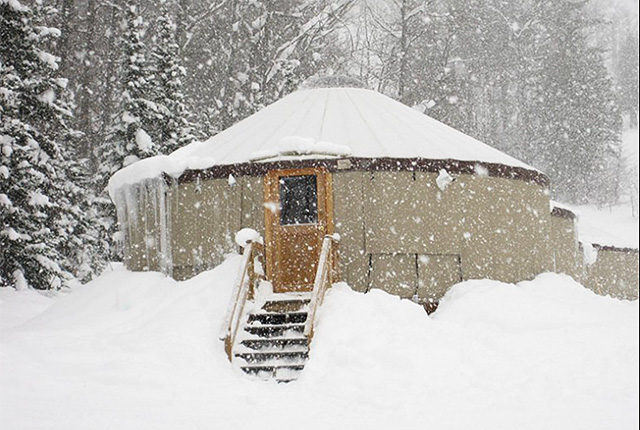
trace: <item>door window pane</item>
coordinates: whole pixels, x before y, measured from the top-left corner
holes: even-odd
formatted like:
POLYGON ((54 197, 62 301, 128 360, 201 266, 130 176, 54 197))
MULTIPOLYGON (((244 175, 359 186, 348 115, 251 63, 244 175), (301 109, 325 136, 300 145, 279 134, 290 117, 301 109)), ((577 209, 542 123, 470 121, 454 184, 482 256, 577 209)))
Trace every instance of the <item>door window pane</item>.
POLYGON ((280 188, 279 190, 281 210, 280 215, 280 221, 281 225, 311 224, 316 224, 318 220, 317 205, 317 184, 315 175, 305 175, 301 176, 288 176, 280 177, 279 182, 280 188))

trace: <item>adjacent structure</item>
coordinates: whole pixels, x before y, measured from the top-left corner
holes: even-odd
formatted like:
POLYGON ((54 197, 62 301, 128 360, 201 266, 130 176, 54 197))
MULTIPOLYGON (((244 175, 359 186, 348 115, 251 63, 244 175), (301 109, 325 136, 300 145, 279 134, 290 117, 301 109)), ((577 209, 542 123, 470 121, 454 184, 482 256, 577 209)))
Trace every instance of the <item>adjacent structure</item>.
POLYGON ((532 278, 543 271, 565 272, 600 293, 633 300, 638 297, 638 250, 579 243, 575 228, 575 216, 570 210, 552 205, 549 198, 549 180, 542 172, 423 114, 374 91, 354 88, 320 88, 296 91, 206 141, 189 145, 169 155, 139 161, 115 174, 110 183, 110 192, 118 210, 118 219, 122 229, 126 266, 132 270, 159 270, 183 280, 220 263, 228 253, 236 251, 233 234, 245 226, 260 231, 266 239, 267 276, 278 291, 306 290, 311 284, 323 235, 336 232, 340 234, 340 268, 343 278, 354 289, 364 291, 377 287, 402 297, 437 302, 451 285, 466 279, 488 278, 511 282, 532 278))

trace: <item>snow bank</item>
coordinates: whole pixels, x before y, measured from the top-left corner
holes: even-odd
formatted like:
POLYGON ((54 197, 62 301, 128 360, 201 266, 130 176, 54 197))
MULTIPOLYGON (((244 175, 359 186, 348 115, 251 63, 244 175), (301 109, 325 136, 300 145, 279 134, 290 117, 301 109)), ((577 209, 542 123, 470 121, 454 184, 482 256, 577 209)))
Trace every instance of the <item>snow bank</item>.
MULTIPOLYGON (((340 399, 348 405, 348 397, 359 398, 356 408, 363 419, 362 428, 424 428, 424 423, 439 429, 485 428, 490 429, 589 429, 632 428, 637 425, 638 373, 638 304, 598 296, 564 275, 545 274, 532 281, 514 285, 485 280, 460 283, 446 295, 438 311, 429 317, 412 303, 375 290, 365 295, 353 293, 345 285, 332 289, 322 308, 313 357, 302 375, 301 383, 345 387, 351 392, 340 399)), ((352 406, 346 406, 341 413, 350 414, 352 406)))
MULTIPOLYGON (((330 289, 320 313, 310 359, 299 380, 286 385, 252 380, 230 366, 218 336, 240 258, 232 257, 219 267, 182 283, 155 273, 112 272, 54 302, 32 320, 2 331, 0 342, 1 428, 182 429, 273 429, 294 426, 309 429, 346 428, 387 429, 467 429, 636 429, 638 424, 638 304, 597 296, 565 276, 545 274, 532 281, 513 285, 490 281, 470 281, 455 286, 445 297, 439 310, 429 317, 417 304, 375 290, 367 294, 354 293, 343 283, 330 289)), ((27 299, 20 305, 14 300, 0 303, 2 313, 21 306, 37 313, 44 307, 27 299)))
POLYGON ((45 296, 33 290, 28 290, 17 291, 12 288, 0 288, 0 332, 4 332, 15 326, 20 325, 42 312, 54 302, 51 298, 45 296))

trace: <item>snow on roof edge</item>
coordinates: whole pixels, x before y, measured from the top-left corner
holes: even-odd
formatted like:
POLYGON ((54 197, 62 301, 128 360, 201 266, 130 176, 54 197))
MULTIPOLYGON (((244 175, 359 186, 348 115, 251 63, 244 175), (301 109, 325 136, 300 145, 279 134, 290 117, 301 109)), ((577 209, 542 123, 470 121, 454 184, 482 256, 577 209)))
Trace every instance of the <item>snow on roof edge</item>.
POLYGON ((158 155, 137 161, 121 169, 112 175, 108 183, 107 190, 112 201, 115 201, 115 195, 118 189, 126 185, 133 185, 148 180, 162 177, 164 175, 168 175, 174 177, 178 177, 187 170, 194 169, 203 169, 215 165, 215 160, 210 158, 202 158, 190 157, 180 158, 169 155, 158 155))

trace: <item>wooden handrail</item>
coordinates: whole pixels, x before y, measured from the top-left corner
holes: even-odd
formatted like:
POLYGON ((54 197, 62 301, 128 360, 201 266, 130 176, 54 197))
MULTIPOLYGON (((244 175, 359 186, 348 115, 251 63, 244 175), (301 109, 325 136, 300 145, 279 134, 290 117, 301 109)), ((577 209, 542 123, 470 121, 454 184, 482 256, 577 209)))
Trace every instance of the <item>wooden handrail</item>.
POLYGON ((318 262, 315 279, 304 330, 304 336, 307 337, 310 344, 313 334, 317 310, 322 302, 325 293, 331 284, 337 280, 337 266, 336 262, 337 258, 336 248, 333 244, 334 242, 338 243, 340 239, 339 235, 335 234, 333 235, 326 235, 323 240, 322 246, 318 262))
POLYGON ((262 265, 264 249, 262 243, 254 242, 248 242, 244 248, 240 269, 235 283, 222 332, 219 338, 225 342, 225 350, 231 362, 232 358, 232 349, 243 312, 246 303, 252 294, 258 280, 265 278, 262 268, 258 271, 255 265, 256 259, 259 259, 262 265))

